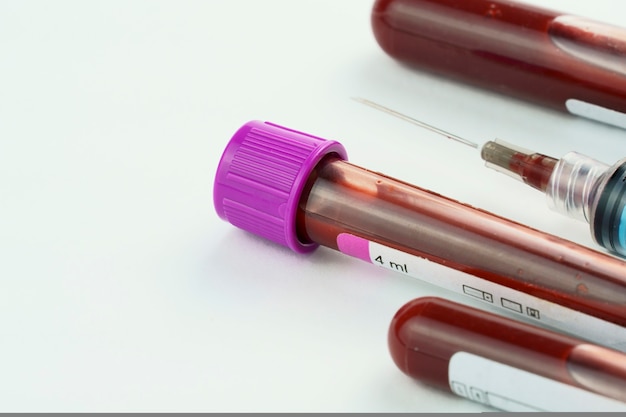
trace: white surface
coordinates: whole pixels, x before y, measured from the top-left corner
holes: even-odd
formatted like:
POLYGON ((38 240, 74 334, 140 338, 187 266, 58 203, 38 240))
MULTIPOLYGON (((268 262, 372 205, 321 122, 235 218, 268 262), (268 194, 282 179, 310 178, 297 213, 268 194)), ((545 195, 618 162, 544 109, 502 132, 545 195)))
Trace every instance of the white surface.
MULTIPOLYGON (((369 26, 370 0, 260 1, 0 1, 0 411, 480 411, 488 408, 414 382, 396 369, 387 352, 386 335, 391 317, 402 304, 420 295, 443 294, 432 287, 323 248, 308 256, 300 256, 243 232, 218 219, 212 205, 212 178, 224 145, 238 126, 251 119, 262 119, 344 142, 353 162, 592 247, 587 226, 547 211, 543 195, 483 166, 476 151, 431 134, 350 100, 354 95, 368 98, 479 142, 498 136, 515 144, 558 156, 573 149, 609 163, 626 154, 626 132, 409 70, 387 57, 376 45, 369 26)), ((616 23, 622 22, 626 3, 616 0, 533 2, 616 23)))

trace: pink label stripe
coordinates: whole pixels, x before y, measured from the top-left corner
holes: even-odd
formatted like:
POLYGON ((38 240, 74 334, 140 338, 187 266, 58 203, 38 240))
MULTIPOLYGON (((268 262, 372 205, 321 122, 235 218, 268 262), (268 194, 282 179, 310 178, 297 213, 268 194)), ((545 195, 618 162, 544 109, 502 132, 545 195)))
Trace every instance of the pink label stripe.
POLYGON ((351 256, 361 259, 367 262, 371 262, 369 247, 369 241, 360 237, 356 236, 347 233, 343 233, 338 235, 337 240, 337 244, 340 251, 345 254, 351 256))

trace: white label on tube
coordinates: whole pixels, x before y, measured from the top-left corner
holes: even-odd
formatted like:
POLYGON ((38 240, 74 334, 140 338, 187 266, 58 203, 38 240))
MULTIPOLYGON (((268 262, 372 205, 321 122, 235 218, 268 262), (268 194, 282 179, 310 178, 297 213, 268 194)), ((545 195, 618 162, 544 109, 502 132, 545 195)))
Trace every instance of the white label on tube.
POLYGON ((539 323, 597 343, 609 347, 626 352, 626 328, 519 291, 440 264, 422 257, 416 256, 349 234, 341 234, 337 241, 339 250, 344 253, 365 260, 381 267, 405 274, 429 283, 478 300, 532 322, 539 323))
POLYGON ((626 114, 600 106, 575 99, 568 99, 566 102, 566 109, 572 114, 605 123, 623 128, 626 128, 626 114))
POLYGON ((626 404, 616 400, 573 386, 566 384, 479 356, 464 352, 457 352, 451 358, 449 364, 449 382, 451 390, 458 395, 506 411, 524 412, 541 411, 580 412, 586 411, 607 412, 626 411, 626 404))

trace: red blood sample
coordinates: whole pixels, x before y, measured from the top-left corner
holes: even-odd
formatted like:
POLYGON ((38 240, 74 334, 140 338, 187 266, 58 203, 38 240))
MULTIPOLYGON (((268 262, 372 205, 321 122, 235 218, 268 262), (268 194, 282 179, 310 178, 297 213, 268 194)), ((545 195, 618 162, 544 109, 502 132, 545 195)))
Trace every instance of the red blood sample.
POLYGON ((409 302, 397 312, 390 325, 388 336, 388 342, 391 355, 397 366, 405 373, 424 382, 450 391, 449 374, 449 361, 456 352, 469 353, 538 375, 626 402, 626 392, 623 388, 626 383, 626 354, 591 344, 581 340, 449 301, 434 297, 424 297, 409 302))
POLYGON ((347 233, 399 250, 525 293, 622 326, 626 326, 626 265, 623 261, 456 201, 432 192, 353 165, 330 154, 320 162, 313 171, 303 191, 297 216, 297 228, 300 242, 313 242, 338 250, 338 236, 347 233))
MULTIPOLYGON (((381 47, 391 56, 412 66, 510 95, 533 101, 561 110, 566 110, 570 99, 626 114, 626 30, 575 16, 568 15, 514 1, 458 0, 377 0, 374 6, 371 17, 374 34, 381 47)), ((580 114, 588 117, 601 119, 588 114, 580 114)))

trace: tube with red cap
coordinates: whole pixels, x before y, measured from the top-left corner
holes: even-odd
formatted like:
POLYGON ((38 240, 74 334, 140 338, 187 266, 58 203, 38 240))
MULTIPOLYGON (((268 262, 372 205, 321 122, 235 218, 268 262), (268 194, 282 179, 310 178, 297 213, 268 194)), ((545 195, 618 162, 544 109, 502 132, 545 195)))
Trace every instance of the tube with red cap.
POLYGON ((391 356, 398 367, 406 374, 428 384, 444 389, 478 402, 508 411, 626 411, 626 354, 544 329, 436 297, 424 297, 409 302, 397 312, 390 325, 388 339, 391 356))
POLYGON ((626 128, 626 29, 510 0, 376 0, 371 16, 374 35, 382 49, 394 58, 418 68, 531 101, 574 114, 626 128))

